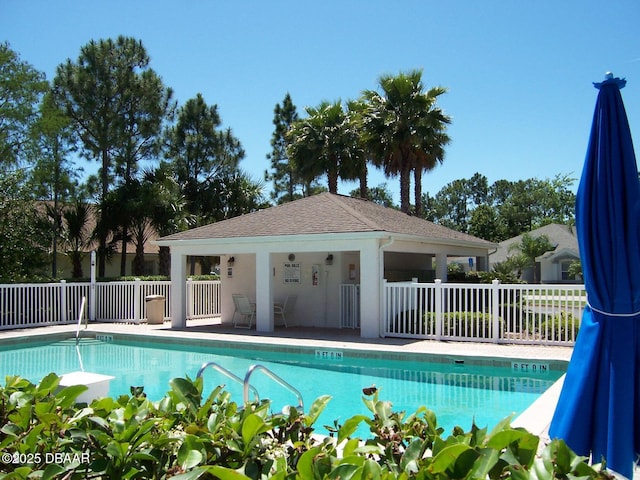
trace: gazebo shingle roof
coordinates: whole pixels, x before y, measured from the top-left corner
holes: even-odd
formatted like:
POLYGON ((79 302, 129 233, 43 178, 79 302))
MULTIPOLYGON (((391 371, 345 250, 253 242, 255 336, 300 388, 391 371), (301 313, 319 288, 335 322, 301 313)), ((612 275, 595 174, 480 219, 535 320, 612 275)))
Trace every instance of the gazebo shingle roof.
POLYGON ((437 240, 471 243, 485 247, 493 246, 492 243, 464 233, 455 231, 419 218, 407 215, 397 210, 385 207, 366 200, 326 192, 316 195, 193 229, 161 238, 159 241, 192 240, 269 236, 306 235, 336 233, 384 232, 419 236, 437 240))

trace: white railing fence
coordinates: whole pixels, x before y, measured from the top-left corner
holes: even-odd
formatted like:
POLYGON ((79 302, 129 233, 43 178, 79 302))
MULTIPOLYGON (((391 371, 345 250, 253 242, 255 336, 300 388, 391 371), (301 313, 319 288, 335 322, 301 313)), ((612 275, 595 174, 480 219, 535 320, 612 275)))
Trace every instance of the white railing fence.
MULTIPOLYGON (((0 285, 0 330, 73 323, 77 321, 82 297, 86 297, 89 308, 85 309, 84 318, 94 321, 138 323, 146 319, 146 297, 150 295, 162 295, 164 299, 164 319, 170 318, 171 306, 170 281, 144 281, 137 279, 133 281, 84 283, 63 281, 59 283, 0 285)), ((214 317, 220 315, 220 281, 194 281, 190 279, 187 282, 187 319, 214 317)))
POLYGON ((572 345, 575 341, 586 299, 586 293, 583 285, 548 285, 502 284, 495 280, 492 284, 448 284, 436 279, 435 283, 400 282, 384 283, 382 322, 385 336, 441 340, 558 345, 572 345))
MULTIPOLYGON (((558 345, 572 345, 575 341, 586 298, 584 285, 537 285, 515 284, 461 284, 445 283, 436 279, 435 283, 399 282, 383 283, 382 336, 441 340, 558 345)), ((138 323, 146 319, 146 296, 161 294, 164 298, 164 319, 170 318, 171 306, 170 281, 135 281, 129 282, 61 283, 0 285, 0 330, 77 322, 82 297, 87 297, 89 308, 85 310, 85 318, 97 321, 138 323)), ((186 285, 186 319, 220 316, 220 281, 195 281, 188 279, 186 285)), ((360 328, 360 285, 342 284, 340 288, 340 324, 342 328, 360 328)))
POLYGON ((340 309, 340 328, 360 328, 360 285, 352 284, 340 284, 340 297, 339 301, 340 309))
MULTIPOLYGON (((186 304, 187 311, 186 316, 187 320, 201 318, 207 318, 212 316, 211 312, 221 313, 220 296, 220 281, 194 281, 188 278, 186 288, 187 301, 186 304)), ((165 310, 165 314, 168 318, 170 310, 165 310)))

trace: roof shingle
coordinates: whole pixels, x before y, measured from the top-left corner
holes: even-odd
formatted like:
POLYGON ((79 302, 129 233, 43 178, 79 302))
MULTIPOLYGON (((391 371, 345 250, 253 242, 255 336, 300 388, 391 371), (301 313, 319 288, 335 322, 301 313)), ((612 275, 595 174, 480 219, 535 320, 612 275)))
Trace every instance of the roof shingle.
POLYGON ((169 241, 270 236, 326 234, 331 233, 382 232, 420 236, 436 240, 456 241, 474 243, 480 246, 491 247, 492 243, 464 233, 458 232, 419 218, 407 215, 397 210, 385 207, 366 200, 325 192, 316 195, 193 229, 161 238, 160 241, 169 241))

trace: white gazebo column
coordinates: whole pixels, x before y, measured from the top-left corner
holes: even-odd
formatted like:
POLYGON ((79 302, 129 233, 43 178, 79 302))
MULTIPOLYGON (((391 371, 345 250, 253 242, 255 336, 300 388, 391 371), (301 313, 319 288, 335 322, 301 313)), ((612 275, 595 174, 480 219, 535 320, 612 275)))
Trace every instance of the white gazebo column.
POLYGON ((378 243, 377 239, 363 241, 360 251, 360 329, 362 338, 378 338, 380 335, 380 291, 382 283, 382 273, 379 266, 380 264, 378 256, 385 253, 378 248, 378 243))
POLYGON ((173 248, 171 250, 171 328, 186 328, 186 256, 173 248))
POLYGON ((447 255, 444 253, 437 253, 436 256, 436 272, 435 270, 436 279, 439 279, 446 283, 447 279, 447 255))
POLYGON ((256 331, 271 332, 274 330, 273 308, 273 265, 270 251, 260 251, 256 252, 256 331))

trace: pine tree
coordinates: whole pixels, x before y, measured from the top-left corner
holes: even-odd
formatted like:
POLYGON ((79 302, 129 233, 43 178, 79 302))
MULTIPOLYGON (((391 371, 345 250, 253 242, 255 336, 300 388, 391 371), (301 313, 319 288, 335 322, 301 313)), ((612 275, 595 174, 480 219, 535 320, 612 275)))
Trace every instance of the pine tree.
POLYGON ((290 160, 286 148, 286 135, 293 123, 298 120, 297 110, 288 92, 282 103, 275 106, 273 123, 275 127, 271 140, 272 152, 266 156, 271 161, 271 171, 265 171, 265 180, 273 182, 272 200, 279 204, 288 202, 300 197, 309 195, 313 186, 305 184, 295 166, 290 160))

